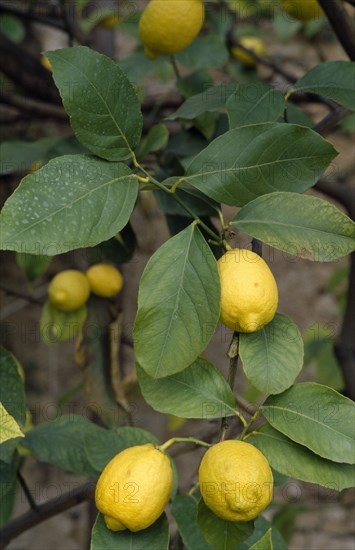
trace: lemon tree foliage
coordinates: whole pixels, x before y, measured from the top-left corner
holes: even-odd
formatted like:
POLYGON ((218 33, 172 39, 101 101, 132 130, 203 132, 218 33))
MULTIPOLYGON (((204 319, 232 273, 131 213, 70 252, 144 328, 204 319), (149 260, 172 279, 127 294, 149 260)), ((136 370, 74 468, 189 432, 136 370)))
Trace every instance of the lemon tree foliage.
POLYGON ((218 137, 194 158, 186 170, 185 181, 217 201, 233 206, 242 206, 261 195, 277 191, 303 192, 314 184, 336 154, 334 147, 310 129, 290 124, 267 123, 249 125, 233 129, 218 137))
POLYGON ((265 195, 250 202, 239 211, 232 223, 235 227, 272 246, 292 255, 315 261, 332 261, 351 253, 355 248, 355 223, 347 216, 334 206, 316 197, 299 195, 293 193, 277 192, 265 195))
POLYGON ((236 404, 230 387, 220 371, 206 359, 198 358, 192 365, 177 373, 163 378, 155 379, 147 374, 138 364, 137 371, 140 387, 145 400, 157 411, 187 418, 216 418, 235 415, 236 404))
POLYGON ((258 447, 267 458, 274 469, 283 474, 306 482, 315 483, 325 487, 339 491, 349 487, 353 487, 355 480, 355 474, 353 465, 337 463, 323 458, 305 446, 297 443, 274 428, 269 424, 264 424, 255 431, 252 435, 247 438, 247 441, 258 447))
POLYGON ((141 367, 153 378, 161 378, 180 371, 190 365, 205 348, 218 322, 220 293, 217 265, 212 253, 196 224, 192 223, 184 230, 166 242, 149 260, 142 277, 138 297, 138 311, 135 324, 134 334, 136 358, 141 367))
POLYGON ((251 383, 264 394, 279 394, 292 385, 303 366, 303 341, 298 328, 290 319, 283 315, 277 314, 272 321, 256 332, 240 334, 240 356, 245 373, 251 383))
MULTIPOLYGON (((308 194, 338 154, 333 145, 313 130, 314 120, 290 102, 301 94, 314 94, 354 110, 354 63, 342 61, 321 63, 306 73, 286 93, 257 80, 253 67, 246 70, 226 47, 226 36, 232 15, 216 20, 213 10, 205 14, 209 32, 197 37, 203 21, 204 5, 201 0, 175 0, 173 11, 162 14, 174 27, 174 40, 170 42, 158 12, 154 25, 140 26, 140 44, 135 52, 117 62, 83 45, 46 52, 74 136, 42 138, 36 142, 8 141, 1 146, 0 174, 29 171, 6 201, 0 215, 1 249, 17 252, 17 262, 31 282, 45 274, 51 257, 78 249, 86 250, 85 283, 70 286, 69 310, 51 290, 41 312, 40 331, 48 344, 76 338, 76 359, 82 369, 86 404, 103 426, 73 413, 31 426, 26 408, 23 369, 10 352, 0 348, 0 393, 2 438, 0 445, 0 524, 9 521, 16 493, 16 475, 27 453, 40 461, 99 482, 103 495, 96 493, 98 516, 92 532, 91 549, 168 550, 171 534, 168 518, 173 517, 186 550, 286 550, 287 546, 275 526, 261 515, 273 495, 254 490, 252 503, 234 493, 238 480, 244 485, 258 475, 257 485, 267 482, 270 489, 285 482, 283 475, 340 491, 354 485, 355 425, 354 403, 331 388, 314 382, 294 383, 303 367, 303 341, 293 321, 277 311, 277 282, 257 295, 273 265, 268 259, 258 281, 249 255, 248 275, 243 277, 236 261, 227 277, 221 277, 220 260, 240 247, 240 232, 254 239, 252 256, 258 260, 263 243, 300 259, 329 262, 346 256, 355 250, 355 222, 328 201, 308 194), (135 227, 135 207, 144 208, 144 194, 151 191, 172 235, 150 256, 140 281, 133 333, 128 335, 117 296, 124 281, 114 265, 132 260, 140 236, 135 227), (154 411, 184 419, 204 419, 214 431, 204 442, 193 437, 173 438, 162 444, 155 435, 141 428, 143 416, 132 401, 138 392, 154 411), (150 73, 167 80, 175 74, 182 102, 174 112, 152 108, 143 131, 143 113, 148 109, 136 84, 150 73), (209 448, 201 462, 199 483, 187 494, 180 494, 177 470, 170 455, 170 446, 183 440, 193 452, 198 444, 209 448), (257 315, 266 307, 270 315, 251 333, 237 333, 225 313, 237 309, 244 319, 257 315), (236 371, 238 361, 250 383, 263 395, 248 408, 242 398, 236 371), (128 373, 119 366, 120 344, 132 346, 137 371, 128 373), (225 343, 226 356, 213 364, 208 358, 215 338, 225 343), (231 446, 248 450, 231 461, 229 450, 217 457, 216 450, 231 446), (188 11, 194 1, 195 16, 188 27, 178 8, 188 11), (121 501, 137 479, 138 500, 121 501), (228 78, 217 85, 211 68, 225 71, 228 78), (264 423, 253 423, 263 415, 264 423)), ((137 39, 139 32, 137 18, 119 19, 114 21, 137 39)), ((302 9, 295 15, 301 20, 311 19, 302 9)), ((153 0, 149 5, 161 10, 160 2, 153 0)), ((82 30, 89 29, 93 22, 85 21, 82 30)))

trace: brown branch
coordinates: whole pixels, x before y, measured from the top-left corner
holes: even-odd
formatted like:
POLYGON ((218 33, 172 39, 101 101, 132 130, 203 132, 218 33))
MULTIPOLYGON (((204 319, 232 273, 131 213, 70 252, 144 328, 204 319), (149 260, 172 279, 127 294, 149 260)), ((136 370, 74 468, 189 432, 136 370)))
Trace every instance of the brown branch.
POLYGON ((353 112, 341 106, 339 106, 333 111, 327 115, 319 122, 313 127, 313 130, 322 135, 324 135, 328 133, 332 130, 345 118, 353 112))
POLYGON ((65 494, 50 500, 36 507, 36 509, 32 509, 13 520, 0 530, 0 550, 5 549, 9 542, 27 530, 60 513, 66 510, 92 498, 94 493, 96 482, 88 482, 65 494))
POLYGON ((345 9, 341 0, 318 0, 319 3, 327 17, 330 24, 343 48, 351 60, 355 62, 355 28, 351 19, 345 9))
POLYGON ((68 116, 62 107, 15 94, 9 94, 3 91, 0 91, 0 100, 1 102, 16 108, 23 112, 43 117, 51 117, 62 120, 68 121, 68 116))
POLYGON ((2 283, 0 283, 0 290, 1 290, 6 293, 6 294, 11 295, 24 300, 28 302, 42 306, 44 306, 43 305, 42 301, 36 298, 35 297, 10 288, 6 285, 2 283))

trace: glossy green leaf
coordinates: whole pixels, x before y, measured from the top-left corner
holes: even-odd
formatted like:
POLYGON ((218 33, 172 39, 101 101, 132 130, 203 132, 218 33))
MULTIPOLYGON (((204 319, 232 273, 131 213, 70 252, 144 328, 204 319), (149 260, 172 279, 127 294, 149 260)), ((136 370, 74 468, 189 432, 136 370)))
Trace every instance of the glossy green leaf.
POLYGON ((233 522, 224 520, 215 515, 205 504, 203 500, 201 499, 198 505, 198 513, 197 517, 198 525, 207 541, 210 544, 217 550, 230 550, 247 539, 252 533, 254 529, 254 521, 240 522, 233 522))
POLYGON ((142 127, 142 118, 139 101, 135 90, 117 63, 102 54, 83 46, 77 46, 58 50, 45 52, 52 65, 54 80, 60 92, 64 107, 70 118, 70 122, 77 139, 92 152, 99 156, 108 160, 117 161, 129 158, 133 149, 138 145, 140 139, 142 127))
POLYGON ((292 191, 301 193, 313 185, 324 170, 336 155, 336 151, 332 145, 310 129, 292 124, 264 123, 233 129, 218 137, 194 158, 186 171, 185 180, 190 184, 217 201, 233 206, 242 206, 259 196, 278 191, 292 191))
POLYGON ((138 157, 142 158, 152 152, 154 152, 164 148, 168 142, 169 134, 168 130, 164 124, 157 124, 151 128, 144 140, 141 143, 138 157))
POLYGON ((272 527, 271 536, 272 542, 275 550, 287 550, 287 545, 280 533, 274 526, 271 522, 261 515, 259 515, 255 522, 255 529, 253 533, 243 544, 239 546, 234 550, 250 550, 251 545, 254 544, 272 527))
POLYGON ((304 75, 294 86, 294 90, 298 92, 311 92, 323 96, 336 102, 351 110, 355 110, 355 63, 348 61, 328 61, 317 65, 304 75))
POLYGON ((185 67, 199 69, 217 67, 222 67, 228 59, 228 52, 225 44, 225 40, 214 34, 208 33, 207 35, 196 38, 189 47, 175 55, 177 62, 185 67))
POLYGON ((181 94, 185 99, 193 95, 195 95, 206 90, 207 89, 213 87, 214 82, 212 77, 207 71, 202 69, 199 69, 187 75, 182 77, 178 80, 176 84, 177 88, 181 94))
POLYGON ((245 84, 239 84, 236 90, 228 99, 226 104, 229 120, 230 128, 237 128, 247 124, 251 124, 271 122, 276 122, 282 114, 286 106, 284 95, 269 84, 260 83, 255 85, 245 84))
POLYGON ((20 43, 25 38, 26 34, 26 29, 21 19, 17 17, 10 14, 5 13, 0 16, 0 34, 4 35, 12 42, 16 44, 20 43))
POLYGON ((138 182, 128 167, 122 163, 110 163, 87 155, 67 155, 52 160, 38 171, 25 177, 20 185, 5 203, 0 217, 1 237, 1 248, 21 252, 46 255, 55 255, 79 248, 93 246, 114 236, 127 224, 138 194, 138 182))
POLYGON ((224 84, 208 88, 204 91, 190 97, 180 106, 176 112, 168 116, 166 120, 173 120, 180 118, 190 120, 195 118, 205 112, 210 112, 218 110, 225 105, 227 100, 236 88, 236 84, 232 83, 224 84))
POLYGON ((257 332, 240 334, 239 351, 245 373, 249 381, 259 390, 265 394, 277 394, 282 392, 293 384, 303 365, 303 341, 297 326, 287 317, 277 313, 273 320, 257 332))
POLYGON ((292 193, 278 192, 259 197, 242 208, 232 222, 233 226, 268 244, 285 252, 307 259, 317 261, 332 261, 348 254, 355 249, 355 224, 352 220, 333 205, 317 197, 292 193))
POLYGON ((152 434, 139 428, 127 427, 121 427, 108 430, 100 427, 96 432, 94 440, 89 433, 84 435, 84 442, 86 454, 91 465, 100 474, 110 460, 118 453, 129 447, 137 445, 142 445, 148 443, 159 444, 158 439, 152 434))
POLYGON ((149 260, 141 279, 138 300, 138 310, 134 331, 134 344, 137 361, 148 374, 155 378, 162 378, 178 372, 189 366, 206 347, 218 323, 220 306, 220 290, 217 263, 209 247, 196 224, 192 224, 162 245, 149 260))
POLYGON ((250 550, 274 550, 274 548, 272 538, 272 528, 270 528, 259 540, 250 547, 250 550))
POLYGON ((218 369, 207 360, 199 357, 193 364, 182 371, 162 379, 155 379, 147 374, 141 367, 137 365, 138 380, 143 396, 147 403, 160 412, 170 414, 184 418, 218 418, 235 415, 236 406, 233 394, 226 380, 218 369))
POLYGON ((339 491, 349 487, 353 487, 355 482, 355 476, 354 467, 349 464, 341 464, 322 458, 305 447, 296 443, 278 431, 274 429, 268 424, 265 424, 247 438, 247 442, 256 446, 267 458, 273 468, 287 476, 307 482, 311 483, 315 483, 325 487, 339 491))
POLYGON ((42 275, 46 270, 51 262, 51 258, 47 256, 43 256, 23 253, 17 253, 16 258, 17 263, 24 272, 28 281, 32 282, 42 275))
POLYGON ((202 533, 202 532, 197 523, 197 501, 192 496, 184 495, 179 495, 173 500, 171 510, 174 518, 177 524, 180 535, 187 550, 214 550, 214 547, 208 544, 202 533))
POLYGON ((91 465, 86 454, 84 443, 84 437, 90 437, 94 440, 100 433, 102 429, 90 422, 86 418, 73 414, 61 416, 54 420, 40 424, 26 433, 25 439, 21 441, 21 444, 32 452, 40 461, 49 463, 70 472, 80 475, 94 478, 97 477, 97 472, 91 465))
POLYGON ((87 317, 87 309, 85 305, 74 311, 65 312, 58 309, 48 301, 43 306, 40 322, 40 331, 43 341, 49 344, 60 342, 71 339, 74 340, 75 336, 79 333, 87 317))
POLYGON ((130 222, 128 222, 126 226, 116 235, 110 239, 99 244, 97 251, 93 250, 93 254, 91 258, 93 263, 99 262, 105 259, 118 264, 125 263, 132 259, 137 245, 137 240, 134 231, 130 222))
POLYGON ((1 402, 0 403, 0 444, 4 442, 15 438, 18 440, 19 437, 25 437, 15 419, 9 414, 1 402))
POLYGON ((280 395, 274 395, 269 397, 261 407, 264 415, 272 426, 294 441, 303 445, 322 457, 336 462, 354 464, 355 460, 355 406, 354 402, 330 388, 314 383, 302 383, 293 386, 280 395))
POLYGON ((99 514, 93 527, 90 550, 168 550, 169 544, 169 525, 165 513, 152 525, 146 529, 140 531, 134 532, 127 530, 114 532, 106 527, 103 515, 99 514))

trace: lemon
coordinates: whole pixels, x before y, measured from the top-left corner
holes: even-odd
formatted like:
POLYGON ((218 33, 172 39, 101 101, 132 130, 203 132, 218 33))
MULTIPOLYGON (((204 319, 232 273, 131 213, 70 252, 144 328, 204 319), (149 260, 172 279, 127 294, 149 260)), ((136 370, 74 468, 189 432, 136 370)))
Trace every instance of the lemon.
POLYGON ((267 264, 260 256, 249 250, 236 248, 225 253, 218 261, 221 289, 221 306, 220 321, 230 329, 240 332, 255 332, 273 319, 278 305, 278 291, 275 279, 267 264))
POLYGON ((282 0, 282 9, 293 18, 303 22, 307 22, 320 17, 324 13, 320 6, 317 0, 282 0))
POLYGON ((201 494, 206 506, 219 517, 229 521, 248 521, 257 517, 268 505, 272 501, 273 487, 273 476, 268 462, 264 455, 252 445, 242 441, 232 440, 226 440, 211 447, 204 456, 199 467, 199 478, 201 494))
POLYGON ((65 311, 73 311, 85 304, 90 294, 90 286, 86 276, 81 272, 77 270, 64 270, 56 275, 49 284, 48 291, 49 299, 52 304, 60 310, 65 311))
POLYGON ((162 54, 173 54, 179 52, 189 46, 200 32, 204 18, 204 6, 202 0, 150 0, 141 17, 139 24, 139 34, 145 48, 145 52, 148 58, 153 59, 162 54))
POLYGON ((108 298, 114 296, 122 289, 123 283, 123 278, 120 272, 113 266, 109 264, 102 263, 91 266, 86 273, 92 292, 99 296, 108 298))
POLYGON ((108 528, 115 531, 128 529, 134 532, 147 528, 159 518, 168 502, 173 484, 173 473, 168 456, 151 444, 145 444, 131 447, 119 453, 107 464, 100 477, 96 486, 95 499, 96 505, 99 511, 104 514, 105 522, 108 528))
MULTIPOLYGON (((239 43, 246 48, 252 51, 259 56, 262 57, 266 55, 266 51, 264 43, 261 39, 253 36, 244 36, 239 39, 239 43)), ((237 46, 231 49, 232 54, 234 58, 248 66, 256 66, 257 63, 253 57, 237 46)))
POLYGON ((119 22, 119 16, 116 14, 112 14, 101 19, 98 25, 99 27, 107 30, 111 30, 117 26, 119 22))

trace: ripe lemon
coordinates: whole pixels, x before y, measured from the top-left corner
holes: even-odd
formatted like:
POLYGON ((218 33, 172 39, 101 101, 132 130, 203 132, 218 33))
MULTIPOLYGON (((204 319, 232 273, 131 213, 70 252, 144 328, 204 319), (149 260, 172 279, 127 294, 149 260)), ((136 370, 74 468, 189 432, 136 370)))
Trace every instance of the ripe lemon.
POLYGON ((295 19, 304 22, 310 21, 318 18, 324 13, 320 6, 317 0, 282 0, 282 9, 288 14, 295 19))
POLYGON ((105 522, 108 528, 114 531, 129 530, 135 532, 146 528, 153 524, 161 515, 169 499, 173 484, 173 473, 168 456, 151 444, 145 444, 128 448, 118 454, 107 464, 100 477, 96 486, 95 499, 96 505, 99 511, 104 514, 105 522))
POLYGON ((92 292, 99 296, 108 298, 114 296, 122 289, 123 283, 123 278, 120 272, 113 266, 109 264, 102 263, 91 266, 86 273, 92 292))
POLYGON ((101 29, 111 30, 117 26, 119 22, 119 16, 116 14, 112 14, 101 19, 98 25, 101 29))
MULTIPOLYGON (((244 36, 239 39, 240 44, 246 48, 252 51, 256 54, 262 57, 266 55, 266 51, 264 43, 261 39, 253 36, 244 36)), ((253 57, 237 46, 231 49, 232 54, 234 58, 246 65, 251 66, 256 66, 257 63, 253 57)))
POLYGON ((64 270, 56 275, 49 284, 48 293, 50 302, 59 309, 63 311, 73 311, 85 304, 90 294, 90 286, 85 274, 77 270, 64 270))
POLYGON ((148 58, 153 59, 162 54, 174 54, 184 49, 190 45, 196 37, 200 31, 204 20, 204 6, 202 0, 150 0, 141 17, 139 24, 139 31, 140 37, 145 47, 145 52, 148 58))
POLYGON ((273 319, 278 305, 278 291, 275 279, 267 264, 260 256, 249 250, 236 248, 225 253, 218 261, 221 289, 221 308, 220 321, 230 329, 240 332, 255 332, 273 319))
POLYGON ((273 476, 268 462, 264 455, 252 445, 242 441, 232 440, 226 440, 211 447, 204 456, 199 467, 199 478, 201 494, 206 506, 219 517, 229 521, 248 521, 257 517, 268 505, 272 501, 273 487, 273 476))

